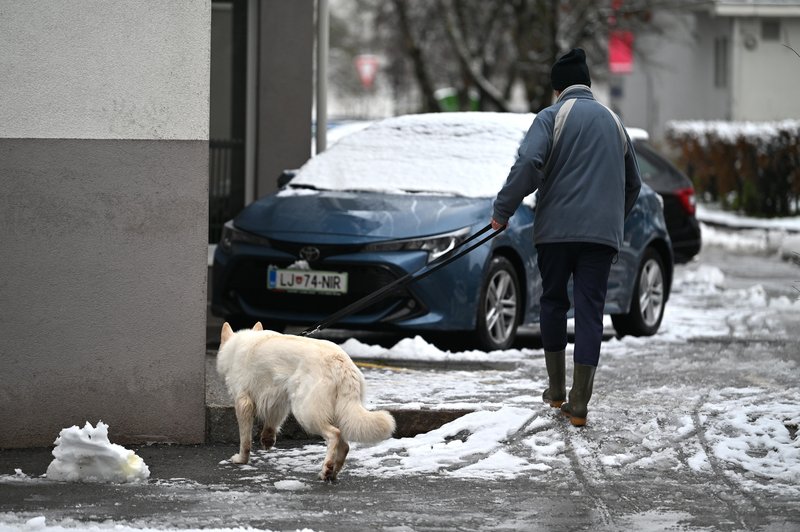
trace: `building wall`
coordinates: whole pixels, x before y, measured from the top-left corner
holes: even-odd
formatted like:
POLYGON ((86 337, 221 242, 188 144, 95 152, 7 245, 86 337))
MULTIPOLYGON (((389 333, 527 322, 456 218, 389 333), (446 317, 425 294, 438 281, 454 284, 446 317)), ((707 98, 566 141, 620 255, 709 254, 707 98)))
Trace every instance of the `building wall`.
POLYGON ((0 422, 0 448, 51 445, 62 427, 101 420, 109 424, 111 440, 122 443, 152 441, 201 442, 204 434, 204 377, 208 192, 208 132, 210 0, 137 1, 125 0, 53 2, 48 0, 6 0, 0 8, 0 132, 0 221, 3 243, 0 264, 0 422))
POLYGON ((715 35, 725 32, 725 19, 710 22, 707 17, 699 18, 690 13, 667 11, 656 12, 654 23, 663 30, 663 34, 640 34, 636 36, 633 73, 619 77, 623 92, 622 96, 616 103, 626 125, 645 128, 655 140, 662 138, 666 123, 671 120, 702 119, 725 119, 729 109, 730 89, 714 87, 713 46, 715 35))
POLYGON ((623 95, 615 104, 620 111, 626 124, 646 128, 656 140, 663 135, 665 123, 671 120, 738 120, 761 121, 800 117, 800 100, 795 95, 800 84, 800 58, 781 43, 790 43, 797 49, 800 42, 800 17, 782 17, 780 41, 764 41, 761 37, 761 17, 746 18, 716 15, 705 12, 657 12, 656 24, 665 30, 663 34, 637 34, 634 73, 620 78, 623 95), (722 86, 715 85, 715 40, 725 37, 728 42, 727 83, 722 86), (755 38, 756 46, 747 47, 744 40, 755 38))
POLYGON ((781 43, 789 43, 800 52, 800 17, 791 18, 785 17, 780 19, 781 31, 780 39, 773 41, 763 39, 761 33, 761 18, 736 18, 732 37, 735 44, 733 56, 733 119, 755 121, 800 118, 800 100, 797 96, 800 85, 800 58, 781 43))
POLYGON ((314 34, 314 0, 289 1, 282 0, 262 0, 259 4, 259 51, 257 161, 256 166, 255 199, 276 189, 277 179, 283 170, 297 168, 307 161, 311 152, 312 125, 314 34))

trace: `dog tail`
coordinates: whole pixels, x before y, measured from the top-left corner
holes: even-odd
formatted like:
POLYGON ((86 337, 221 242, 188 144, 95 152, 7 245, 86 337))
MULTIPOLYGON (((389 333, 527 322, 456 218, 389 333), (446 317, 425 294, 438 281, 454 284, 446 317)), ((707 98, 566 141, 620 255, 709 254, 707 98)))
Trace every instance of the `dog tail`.
POLYGON ((342 435, 348 441, 368 443, 376 443, 391 437, 396 427, 395 419, 388 411, 368 411, 359 401, 348 401, 340 405, 339 419, 342 435))

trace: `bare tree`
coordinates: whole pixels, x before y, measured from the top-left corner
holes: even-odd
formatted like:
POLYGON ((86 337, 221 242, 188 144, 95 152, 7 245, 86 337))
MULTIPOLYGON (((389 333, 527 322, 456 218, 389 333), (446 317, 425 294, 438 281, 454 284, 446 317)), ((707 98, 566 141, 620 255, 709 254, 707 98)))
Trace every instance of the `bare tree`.
MULTIPOLYGON (((387 59, 386 69, 395 91, 412 91, 420 95, 419 111, 437 111, 443 109, 436 90, 447 86, 455 90, 459 109, 512 110, 514 89, 521 89, 526 109, 537 111, 551 103, 552 93, 549 81, 550 66, 560 54, 576 46, 584 47, 592 65, 605 65, 607 58, 608 33, 612 29, 638 30, 645 27, 653 29, 651 15, 653 8, 686 7, 699 1, 631 0, 393 0, 387 2, 373 0, 357 0, 359 10, 374 10, 371 47, 387 59)), ((593 75, 601 79, 605 73, 602 68, 593 68, 593 75)))
POLYGON ((402 41, 402 49, 412 64, 414 76, 420 88, 423 98, 423 110, 428 111, 441 111, 439 103, 435 96, 435 86, 428 69, 428 62, 421 46, 421 39, 416 35, 409 15, 408 2, 404 0, 391 0, 398 23, 397 27, 402 41))

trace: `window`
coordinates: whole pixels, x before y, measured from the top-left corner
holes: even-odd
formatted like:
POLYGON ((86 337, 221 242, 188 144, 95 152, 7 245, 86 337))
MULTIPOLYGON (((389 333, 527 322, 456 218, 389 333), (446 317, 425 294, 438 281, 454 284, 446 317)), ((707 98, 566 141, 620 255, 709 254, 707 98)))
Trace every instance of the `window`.
POLYGON ((728 37, 716 37, 714 44, 714 86, 717 88, 724 88, 728 86, 728 37))
POLYGON ((780 41, 780 19, 765 19, 761 21, 761 34, 762 40, 767 41, 780 41))
POLYGON ((643 181, 657 191, 663 191, 672 190, 686 186, 687 178, 676 169, 663 157, 652 149, 649 144, 644 141, 634 141, 634 148, 641 177, 643 181))

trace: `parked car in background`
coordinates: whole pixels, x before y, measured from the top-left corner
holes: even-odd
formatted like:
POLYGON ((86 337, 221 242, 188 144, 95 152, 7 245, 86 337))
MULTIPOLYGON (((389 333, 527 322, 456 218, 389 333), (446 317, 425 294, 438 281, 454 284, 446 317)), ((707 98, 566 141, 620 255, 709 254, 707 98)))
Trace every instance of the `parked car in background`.
POLYGON ((687 262, 700 252, 701 246, 701 232, 699 223, 696 217, 696 202, 695 191, 690 179, 660 154, 648 143, 649 137, 646 131, 635 128, 627 128, 633 143, 642 179, 661 196, 664 202, 664 215, 672 244, 676 263, 687 262))
MULTIPOLYGON (((278 331, 288 324, 310 326, 411 271, 415 272, 488 224, 495 195, 505 180, 533 115, 498 113, 441 113, 396 117, 377 122, 342 139, 326 151, 310 160, 279 190, 254 202, 226 224, 214 257, 212 311, 239 327, 249 327, 257 320, 278 331)), ((541 285, 533 239, 536 209, 530 196, 512 217, 505 232, 424 279, 396 289, 367 308, 342 319, 335 327, 416 332, 469 331, 482 349, 502 349, 512 345, 519 325, 538 322, 541 285)), ((626 225, 624 243, 610 276, 606 309, 620 334, 651 335, 658 330, 671 287, 673 258, 659 196, 645 184, 626 225)))

